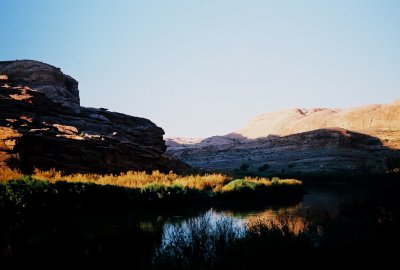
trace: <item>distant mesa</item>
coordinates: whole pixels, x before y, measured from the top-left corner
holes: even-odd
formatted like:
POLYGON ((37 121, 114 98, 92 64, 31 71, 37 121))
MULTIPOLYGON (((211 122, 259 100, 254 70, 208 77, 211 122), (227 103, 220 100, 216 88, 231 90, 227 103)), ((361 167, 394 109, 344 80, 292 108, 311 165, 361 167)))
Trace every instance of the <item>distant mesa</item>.
POLYGON ((398 102, 394 102, 389 104, 383 104, 371 105, 347 109, 329 109, 325 108, 303 109, 293 109, 264 114, 255 117, 243 128, 233 132, 249 139, 254 139, 264 137, 271 135, 285 136, 314 130, 324 128, 341 128, 363 133, 375 135, 376 131, 380 129, 400 129, 400 107, 398 102))
POLYGON ((70 76, 66 75, 58 68, 41 62, 30 60, 0 61, 0 167, 7 167, 21 170, 25 173, 30 173, 35 169, 47 170, 54 168, 68 173, 75 172, 115 173, 131 170, 160 170, 165 172, 187 170, 189 166, 165 154, 166 147, 163 137, 164 131, 149 120, 119 113, 111 112, 104 108, 97 109, 81 107, 79 96, 78 82, 70 76))
POLYGON ((243 128, 224 136, 216 136, 200 140, 196 143, 187 143, 184 138, 167 138, 168 153, 195 167, 207 170, 240 170, 241 165, 246 164, 249 171, 271 173, 336 173, 340 172, 357 173, 381 173, 400 169, 400 104, 398 100, 392 103, 371 105, 347 109, 314 108, 310 109, 298 108, 263 114, 255 117, 243 128))

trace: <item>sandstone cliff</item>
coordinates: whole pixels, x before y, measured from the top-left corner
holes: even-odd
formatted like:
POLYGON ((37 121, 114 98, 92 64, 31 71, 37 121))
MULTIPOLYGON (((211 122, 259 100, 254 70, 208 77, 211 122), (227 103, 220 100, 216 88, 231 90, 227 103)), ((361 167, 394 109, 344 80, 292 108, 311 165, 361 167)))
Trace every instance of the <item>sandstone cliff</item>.
POLYGON ((237 170, 242 166, 249 171, 275 173, 336 173, 340 172, 355 173, 362 173, 395 171, 400 169, 400 101, 388 104, 380 105, 372 105, 344 110, 336 109, 291 109, 257 116, 248 123, 246 127, 228 135, 211 137, 198 142, 172 139, 167 139, 168 150, 170 154, 195 167, 208 170, 237 170))
POLYGON ((8 81, 6 83, 18 86, 27 86, 34 90, 45 94, 49 99, 62 105, 62 106, 79 110, 80 104, 78 85, 77 81, 71 77, 62 73, 60 69, 50 65, 36 61, 25 60, 23 61, 4 61, 0 62, 0 74, 8 77, 8 81))
POLYGON ((0 62, 0 165, 18 169, 28 174, 35 168, 45 170, 53 168, 67 172, 81 172, 114 173, 130 170, 157 170, 166 171, 173 170, 177 171, 188 169, 187 165, 172 158, 165 154, 166 147, 163 138, 164 131, 149 120, 100 109, 80 107, 79 99, 78 82, 71 77, 62 73, 60 69, 37 61, 24 60, 0 62))
POLYGON ((250 139, 265 137, 270 135, 285 136, 314 130, 324 128, 341 128, 366 134, 375 134, 377 130, 400 130, 400 100, 388 104, 371 105, 342 110, 338 109, 315 108, 313 109, 295 109, 287 110, 260 115, 251 120, 244 128, 233 133, 250 139))

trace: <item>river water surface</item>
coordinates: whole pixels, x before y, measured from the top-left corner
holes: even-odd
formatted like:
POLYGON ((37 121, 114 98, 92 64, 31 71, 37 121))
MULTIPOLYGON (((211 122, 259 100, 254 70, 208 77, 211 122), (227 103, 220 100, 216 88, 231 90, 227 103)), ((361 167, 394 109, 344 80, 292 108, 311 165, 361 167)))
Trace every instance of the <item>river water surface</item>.
MULTIPOLYGON (((162 209, 145 209, 139 210, 119 209, 100 209, 96 211, 76 211, 35 214, 24 216, 19 216, 14 220, 4 220, 0 222, 0 229, 1 259, 7 258, 13 266, 40 265, 44 263, 64 262, 68 265, 112 267, 132 264, 138 268, 147 269, 149 263, 157 250, 169 244, 176 231, 180 231, 184 233, 188 225, 206 220, 211 227, 216 226, 222 220, 228 220, 235 229, 238 237, 245 229, 246 223, 259 219, 272 221, 283 216, 290 217, 292 229, 295 233, 301 230, 315 218, 326 215, 333 217, 341 214, 343 203, 370 199, 379 193, 379 198, 395 198, 395 202, 387 208, 387 204, 373 208, 380 210, 371 216, 384 222, 389 221, 387 228, 391 228, 392 220, 396 221, 397 215, 391 206, 398 210, 398 192, 390 187, 378 192, 375 188, 363 189, 356 188, 346 185, 324 185, 322 186, 305 186, 306 192, 301 202, 289 205, 273 205, 252 203, 244 205, 204 207, 200 206, 181 207, 162 209)), ((364 208, 353 209, 354 213, 362 212, 364 208)), ((364 224, 354 219, 349 222, 364 224)))

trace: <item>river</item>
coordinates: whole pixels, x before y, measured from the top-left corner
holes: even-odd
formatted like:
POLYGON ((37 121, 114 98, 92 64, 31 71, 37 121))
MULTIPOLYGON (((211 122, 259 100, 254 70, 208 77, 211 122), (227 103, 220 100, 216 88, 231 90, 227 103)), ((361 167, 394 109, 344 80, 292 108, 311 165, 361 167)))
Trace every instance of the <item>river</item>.
MULTIPOLYGON (((369 223, 373 229, 383 223, 389 238, 392 229, 397 232, 399 217, 399 188, 385 187, 361 189, 346 185, 305 186, 306 193, 300 203, 289 205, 269 205, 261 204, 209 207, 205 206, 134 210, 128 209, 100 209, 93 211, 37 213, 0 222, 1 258, 14 266, 51 265, 55 262, 73 266, 104 267, 108 266, 113 267, 131 264, 146 270, 156 251, 168 245, 177 234, 170 233, 179 230, 184 233, 188 223, 199 222, 206 219, 209 226, 213 227, 222 219, 229 220, 239 238, 248 223, 258 219, 273 221, 287 216, 293 233, 300 233, 304 228, 326 216, 331 220, 338 216, 345 216, 345 226, 365 227, 360 232, 364 238, 370 235, 369 223)), ((342 239, 333 239, 339 241, 346 241, 348 234, 342 239)), ((354 227, 349 231, 354 235, 354 227)))

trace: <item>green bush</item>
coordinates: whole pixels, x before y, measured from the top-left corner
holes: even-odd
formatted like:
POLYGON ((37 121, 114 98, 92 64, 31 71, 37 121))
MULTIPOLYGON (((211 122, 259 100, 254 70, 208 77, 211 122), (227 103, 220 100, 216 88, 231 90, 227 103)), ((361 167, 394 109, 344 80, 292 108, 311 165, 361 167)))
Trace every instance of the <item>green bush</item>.
POLYGON ((155 199, 158 198, 160 199, 166 196, 168 192, 166 186, 161 184, 156 183, 152 183, 145 186, 141 189, 141 193, 145 196, 148 196, 150 200, 151 199, 155 199))
POLYGON ((176 185, 168 186, 161 184, 156 183, 152 183, 145 186, 141 189, 141 194, 146 198, 150 200, 161 199, 169 198, 178 196, 179 197, 185 196, 188 190, 189 189, 187 189, 181 185, 176 185))
POLYGON ((144 186, 141 190, 141 199, 145 201, 153 201, 151 202, 161 201, 171 203, 177 203, 191 201, 204 200, 208 200, 210 197, 209 191, 205 190, 199 190, 197 189, 184 187, 184 186, 179 184, 175 184, 171 186, 167 186, 162 184, 154 183, 144 186))
POLYGON ((239 171, 247 171, 249 169, 250 165, 246 164, 242 164, 239 169, 241 170, 239 171))
POLYGON ((270 168, 271 167, 267 164, 263 164, 262 166, 258 167, 258 171, 260 172, 264 172, 270 168))
POLYGON ((223 187, 222 191, 224 192, 235 191, 254 191, 258 185, 258 184, 241 179, 237 179, 232 181, 223 187))
POLYGON ((272 186, 276 186, 281 184, 281 179, 278 177, 273 177, 271 180, 271 182, 272 186))
POLYGON ((179 184, 169 185, 157 183, 148 184, 141 188, 129 188, 112 185, 100 185, 92 183, 58 181, 54 183, 42 180, 36 180, 30 177, 22 177, 21 179, 9 181, 5 184, 0 185, 0 208, 13 210, 44 208, 48 209, 67 208, 75 209, 80 208, 128 207, 136 207, 139 205, 155 206, 156 205, 164 206, 169 205, 186 205, 186 203, 196 203, 200 202, 205 203, 215 202, 219 203, 225 200, 228 202, 236 202, 239 200, 245 200, 249 201, 263 199, 268 199, 275 194, 274 198, 285 200, 300 197, 298 196, 293 197, 294 192, 301 191, 300 184, 295 185, 290 183, 285 184, 287 180, 274 179, 271 186, 268 180, 237 179, 230 182, 217 191, 207 187, 202 189, 195 187, 190 187, 179 184))
POLYGON ((24 208, 32 206, 45 206, 47 201, 53 195, 57 193, 56 189, 47 181, 39 181, 35 180, 27 176, 25 176, 18 180, 8 182, 4 187, 2 199, 5 203, 13 205, 18 208, 24 208))

